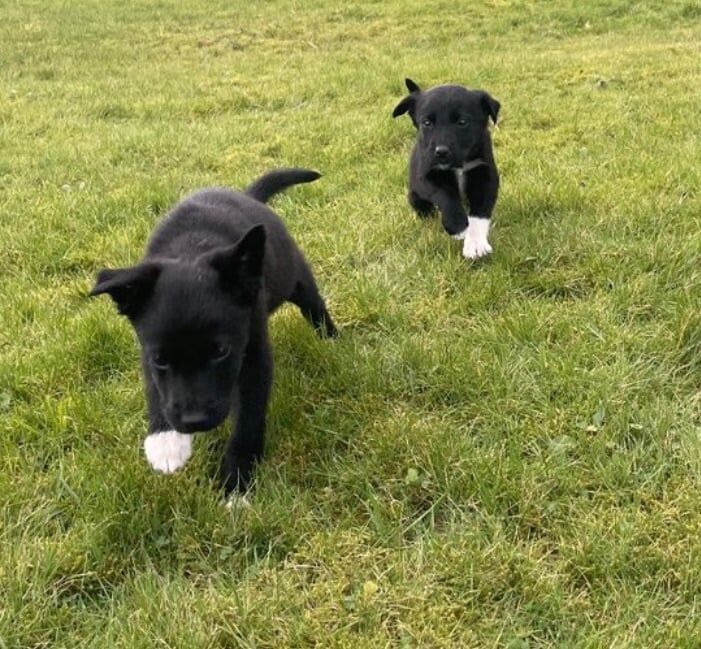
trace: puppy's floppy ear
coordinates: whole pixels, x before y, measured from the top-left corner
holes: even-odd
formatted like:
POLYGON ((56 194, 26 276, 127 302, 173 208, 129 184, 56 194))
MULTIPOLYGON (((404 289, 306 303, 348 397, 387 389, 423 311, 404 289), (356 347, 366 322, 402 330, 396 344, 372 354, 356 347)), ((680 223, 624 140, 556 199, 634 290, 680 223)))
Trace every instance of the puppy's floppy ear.
POLYGON ((484 109, 487 114, 491 117, 495 125, 497 122, 498 115, 500 108, 500 103, 485 91, 481 91, 481 102, 484 109))
POLYGON ((105 269, 99 272, 95 285, 88 295, 95 296, 107 293, 113 300, 120 314, 124 315, 132 319, 139 314, 150 297, 161 270, 161 266, 154 263, 146 262, 130 268, 112 269, 105 269))
POLYGON ((239 241, 233 246, 215 250, 205 256, 205 260, 219 273, 222 286, 246 304, 253 304, 262 283, 266 235, 264 225, 256 225, 249 229, 239 241))
POLYGON ((406 77, 405 82, 406 86, 410 93, 415 93, 420 92, 420 89, 418 85, 412 80, 406 77))
POLYGON ((419 87, 415 82, 408 78, 406 78, 405 83, 411 94, 404 98, 399 103, 394 109, 392 115, 395 118, 403 114, 408 112, 415 126, 416 126, 415 113, 416 100, 419 93, 421 92, 419 87))
POLYGON ((416 97, 413 95, 408 95, 399 102, 392 112, 392 116, 395 118, 408 112, 413 121, 414 112, 416 101, 416 97))

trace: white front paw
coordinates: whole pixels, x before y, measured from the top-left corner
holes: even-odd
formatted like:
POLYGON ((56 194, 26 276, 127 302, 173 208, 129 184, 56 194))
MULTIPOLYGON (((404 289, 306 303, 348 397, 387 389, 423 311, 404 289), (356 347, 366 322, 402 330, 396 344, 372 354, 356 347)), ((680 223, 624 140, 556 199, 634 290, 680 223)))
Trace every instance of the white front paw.
POLYGON ((148 461, 154 470, 164 473, 173 473, 186 464, 192 453, 192 436, 183 434, 172 430, 150 434, 146 437, 144 443, 144 449, 148 461))
POLYGON ((226 500, 224 504, 226 509, 230 510, 241 509, 246 509, 251 507, 251 504, 245 494, 236 493, 232 493, 226 500))
POLYGON ((488 241, 487 235, 489 231, 490 221, 489 219, 470 217, 469 224, 464 241, 463 250, 463 256, 467 259, 474 260, 492 253, 492 248, 488 241))
POLYGON ((487 255, 492 252, 492 247, 486 239, 478 241, 473 241, 466 238, 463 249, 463 256, 467 259, 473 260, 487 255))

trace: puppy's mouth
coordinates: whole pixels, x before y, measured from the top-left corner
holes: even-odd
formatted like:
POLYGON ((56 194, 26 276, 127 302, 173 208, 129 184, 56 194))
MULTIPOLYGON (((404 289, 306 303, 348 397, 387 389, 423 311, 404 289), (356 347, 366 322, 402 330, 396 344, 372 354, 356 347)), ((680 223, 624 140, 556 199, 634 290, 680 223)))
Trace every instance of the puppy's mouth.
POLYGON ((486 164, 482 158, 475 158, 459 163, 454 162, 436 163, 431 167, 435 170, 440 170, 445 171, 449 170, 456 171, 469 171, 475 168, 486 164))
POLYGON ((223 414, 219 413, 209 413, 198 416, 190 416, 176 417, 172 418, 171 423, 176 431, 183 434, 191 434, 210 431, 214 429, 227 419, 228 412, 223 414))

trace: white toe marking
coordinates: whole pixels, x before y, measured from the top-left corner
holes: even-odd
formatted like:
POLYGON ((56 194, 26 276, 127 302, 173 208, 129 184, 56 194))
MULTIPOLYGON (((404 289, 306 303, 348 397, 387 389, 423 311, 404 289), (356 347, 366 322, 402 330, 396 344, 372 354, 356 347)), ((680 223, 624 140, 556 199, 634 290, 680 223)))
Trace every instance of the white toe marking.
POLYGON ((490 225, 490 219, 471 216, 468 219, 469 226, 464 239, 463 256, 468 259, 476 259, 487 255, 492 252, 492 248, 488 241, 487 237, 490 225))
POLYGON ((144 449, 148 461, 155 470, 164 473, 172 473, 185 465, 192 453, 192 436, 179 433, 173 430, 149 434, 144 442, 144 449))
POLYGON ((465 228, 463 231, 456 234, 451 235, 452 238, 458 240, 464 240, 468 231, 468 228, 465 228))
POLYGON ((245 494, 232 493, 228 498, 225 503, 225 508, 229 510, 238 509, 246 509, 251 507, 250 501, 248 499, 245 494))

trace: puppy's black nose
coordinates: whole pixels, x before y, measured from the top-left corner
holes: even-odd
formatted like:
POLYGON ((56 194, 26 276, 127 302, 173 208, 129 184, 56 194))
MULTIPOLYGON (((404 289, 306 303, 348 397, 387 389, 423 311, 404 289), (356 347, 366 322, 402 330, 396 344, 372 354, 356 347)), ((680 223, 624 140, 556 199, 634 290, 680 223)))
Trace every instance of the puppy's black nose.
POLYGON ((444 160, 447 159, 449 152, 449 148, 446 146, 437 146, 435 149, 435 154, 436 158, 440 160, 444 160))

